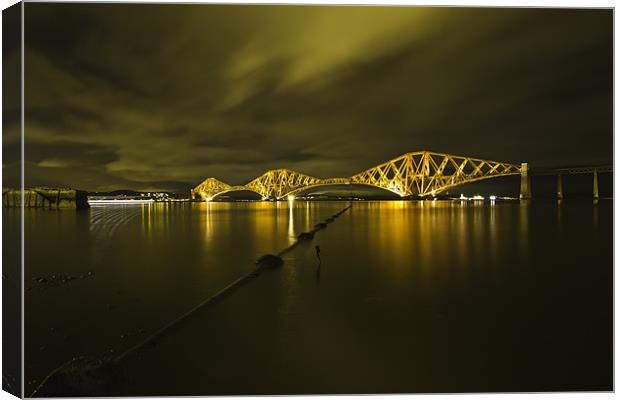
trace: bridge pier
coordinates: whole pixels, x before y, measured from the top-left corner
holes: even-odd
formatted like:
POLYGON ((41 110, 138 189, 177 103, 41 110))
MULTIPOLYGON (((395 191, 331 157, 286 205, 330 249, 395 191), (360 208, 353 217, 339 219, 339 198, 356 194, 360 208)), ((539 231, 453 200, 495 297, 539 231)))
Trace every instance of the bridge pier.
POLYGON ((599 199, 598 179, 598 177, 597 171, 595 168, 593 175, 593 198, 595 199, 599 199))
POLYGON ((531 179, 529 173, 529 167, 528 163, 522 163, 521 168, 521 178, 520 195, 520 199, 525 200, 531 199, 531 179))
POLYGON ((563 198, 563 193, 562 176, 561 174, 557 174, 557 198, 558 200, 562 200, 563 198))

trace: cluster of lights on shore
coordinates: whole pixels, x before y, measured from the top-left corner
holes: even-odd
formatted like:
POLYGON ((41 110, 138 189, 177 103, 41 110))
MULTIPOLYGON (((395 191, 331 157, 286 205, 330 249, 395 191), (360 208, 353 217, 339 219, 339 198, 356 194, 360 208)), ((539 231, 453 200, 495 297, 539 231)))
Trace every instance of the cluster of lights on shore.
MULTIPOLYGON (((479 195, 475 195, 475 196, 469 198, 461 194, 459 198, 459 200, 485 200, 484 196, 479 195)), ((498 198, 494 195, 490 195, 492 196, 489 196, 489 200, 494 201, 498 198)))

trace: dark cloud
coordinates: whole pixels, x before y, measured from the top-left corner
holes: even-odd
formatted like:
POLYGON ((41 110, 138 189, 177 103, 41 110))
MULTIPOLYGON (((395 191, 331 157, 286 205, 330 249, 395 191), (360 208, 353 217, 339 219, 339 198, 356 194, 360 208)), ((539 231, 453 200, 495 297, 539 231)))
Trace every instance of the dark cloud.
POLYGON ((85 126, 94 125, 98 126, 104 129, 109 129, 111 128, 101 114, 85 109, 77 107, 55 107, 53 105, 46 107, 31 107, 24 110, 28 116, 28 123, 44 127, 57 132, 80 131, 84 130, 85 126))
POLYGON ((40 142, 29 140, 25 146, 25 161, 32 162, 44 167, 47 166, 53 167, 57 166, 70 167, 93 166, 101 166, 112 162, 118 160, 117 149, 113 146, 109 146, 65 141, 45 142, 40 142))
POLYGON ((613 19, 611 10, 433 8, 414 7, 339 7, 149 4, 64 4, 26 3, 26 157, 33 183, 69 185, 94 190, 125 188, 189 188, 210 175, 233 184, 243 183, 271 168, 288 168, 316 176, 347 176, 406 152, 426 149, 511 162, 529 161, 533 166, 608 163, 612 160, 613 19))

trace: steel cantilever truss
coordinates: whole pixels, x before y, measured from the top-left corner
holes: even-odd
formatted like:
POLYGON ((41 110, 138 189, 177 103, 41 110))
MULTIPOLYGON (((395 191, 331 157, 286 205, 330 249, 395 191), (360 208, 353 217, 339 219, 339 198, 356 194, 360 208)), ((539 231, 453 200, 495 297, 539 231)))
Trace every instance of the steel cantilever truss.
POLYGON ((423 151, 419 152, 409 153, 355 175, 351 179, 351 183, 367 184, 389 190, 402 196, 418 195, 423 196, 437 194, 449 188, 479 180, 502 176, 520 174, 521 170, 519 166, 511 164, 440 153, 423 151))
POLYGON ((279 199, 285 197, 290 193, 296 189, 314 186, 320 183, 321 179, 302 174, 285 169, 277 169, 268 171, 245 185, 247 190, 251 190, 259 194, 264 198, 270 198, 279 199))
POLYGON ((258 193, 264 199, 281 199, 313 187, 329 185, 356 184, 372 186, 387 190, 402 196, 421 196, 436 195, 449 188, 480 180, 503 176, 521 174, 521 168, 517 165, 448 154, 421 151, 406 154, 347 178, 335 178, 321 179, 284 169, 270 170, 243 186, 232 186, 213 178, 209 178, 193 189, 193 195, 209 200, 218 195, 235 190, 248 190, 258 193))

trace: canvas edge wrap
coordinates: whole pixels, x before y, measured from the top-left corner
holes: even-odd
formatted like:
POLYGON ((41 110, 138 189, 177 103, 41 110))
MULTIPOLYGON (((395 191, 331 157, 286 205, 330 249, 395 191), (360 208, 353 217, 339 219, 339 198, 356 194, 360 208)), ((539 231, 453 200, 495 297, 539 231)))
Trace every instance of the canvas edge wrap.
MULTIPOLYGON (((8 208, 5 197, 3 196, 3 212, 20 213, 19 218, 3 219, 2 232, 3 243, 2 262, 3 308, 2 313, 3 325, 2 390, 18 397, 23 397, 23 320, 23 242, 23 206, 8 208)), ((23 84, 22 80, 23 60, 23 3, 19 2, 2 11, 3 49, 3 84, 2 97, 4 106, 2 115, 3 147, 3 195, 7 188, 23 189, 23 84)))

